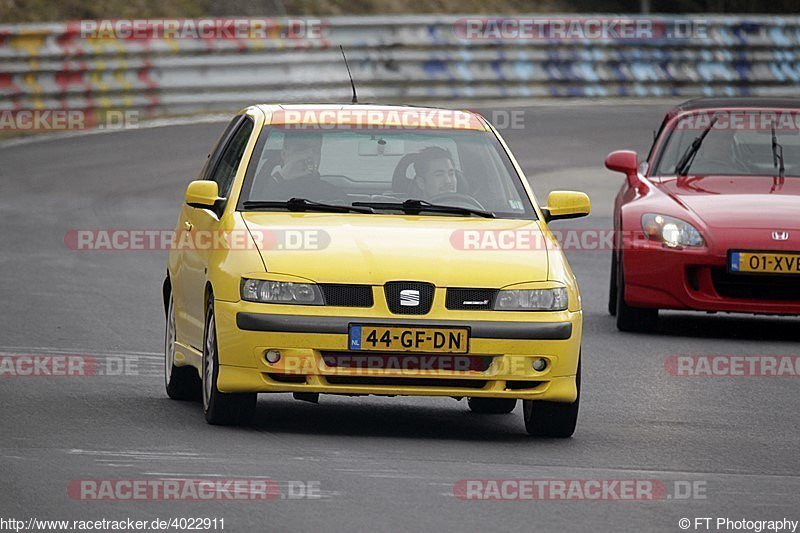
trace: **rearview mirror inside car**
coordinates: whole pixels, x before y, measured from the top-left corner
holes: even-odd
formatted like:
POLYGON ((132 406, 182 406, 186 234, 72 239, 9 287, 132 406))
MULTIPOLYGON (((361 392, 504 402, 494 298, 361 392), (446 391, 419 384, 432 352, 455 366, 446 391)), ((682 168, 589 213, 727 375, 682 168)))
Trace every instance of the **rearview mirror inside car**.
POLYGON ((590 213, 590 199, 586 193, 574 191, 552 191, 548 196, 547 206, 542 208, 545 215, 546 221, 584 217, 590 213))
POLYGON ((187 205, 197 208, 206 208, 213 207, 219 199, 218 183, 208 180, 197 180, 191 182, 187 188, 185 195, 185 201, 187 205))
POLYGON ((367 140, 358 141, 358 156, 401 156, 406 153, 403 139, 385 139, 380 137, 367 140))

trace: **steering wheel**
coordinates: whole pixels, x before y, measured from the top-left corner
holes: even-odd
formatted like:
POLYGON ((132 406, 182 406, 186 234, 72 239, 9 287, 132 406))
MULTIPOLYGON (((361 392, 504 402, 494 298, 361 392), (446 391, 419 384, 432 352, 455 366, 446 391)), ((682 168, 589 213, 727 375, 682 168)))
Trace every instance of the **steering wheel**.
POLYGON ((487 210, 480 202, 470 195, 452 192, 447 192, 445 193, 437 194, 430 198, 431 203, 443 203, 451 205, 454 203, 457 206, 466 207, 472 207, 483 211, 487 210), (462 204, 467 204, 466 206, 462 204))

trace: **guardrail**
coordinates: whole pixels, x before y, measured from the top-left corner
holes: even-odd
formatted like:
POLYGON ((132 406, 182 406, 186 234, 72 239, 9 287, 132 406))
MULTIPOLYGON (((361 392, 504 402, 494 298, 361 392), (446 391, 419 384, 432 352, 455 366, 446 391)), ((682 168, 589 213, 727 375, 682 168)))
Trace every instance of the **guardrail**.
MULTIPOLYGON (((465 17, 406 16, 402 17, 341 17, 324 20, 318 38, 211 39, 122 39, 86 35, 79 22, 36 25, 0 26, 0 110, 57 109, 134 109, 153 114, 175 114, 238 108, 253 102, 290 101, 349 101, 349 84, 337 45, 344 44, 362 101, 399 101, 519 98, 573 97, 736 95, 800 95, 800 17, 706 17, 692 21, 706 33, 679 38, 618 39, 466 39, 454 29, 465 17)), ((673 17, 658 20, 678 24, 686 20, 673 17)))

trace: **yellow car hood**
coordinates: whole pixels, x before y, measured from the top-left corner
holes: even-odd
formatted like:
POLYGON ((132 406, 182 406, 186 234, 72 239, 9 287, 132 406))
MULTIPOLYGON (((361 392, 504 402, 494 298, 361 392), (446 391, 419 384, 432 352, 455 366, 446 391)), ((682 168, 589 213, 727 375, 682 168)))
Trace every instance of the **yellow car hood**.
POLYGON ((364 215, 358 214, 262 212, 241 212, 242 217, 256 242, 268 272, 297 276, 321 283, 355 283, 379 285, 392 280, 427 281, 439 286, 482 287, 497 288, 516 283, 548 280, 548 253, 538 221, 524 220, 470 218, 443 216, 364 215))

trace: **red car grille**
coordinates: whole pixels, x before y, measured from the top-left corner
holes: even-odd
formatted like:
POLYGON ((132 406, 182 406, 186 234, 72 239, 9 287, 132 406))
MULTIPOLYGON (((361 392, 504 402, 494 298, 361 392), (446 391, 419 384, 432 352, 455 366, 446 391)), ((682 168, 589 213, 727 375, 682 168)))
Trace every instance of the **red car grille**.
POLYGON ((751 299, 784 301, 791 300, 800 300, 800 276, 782 275, 777 276, 754 274, 732 274, 723 268, 714 268, 710 270, 714 288, 720 296, 728 298, 751 299))

